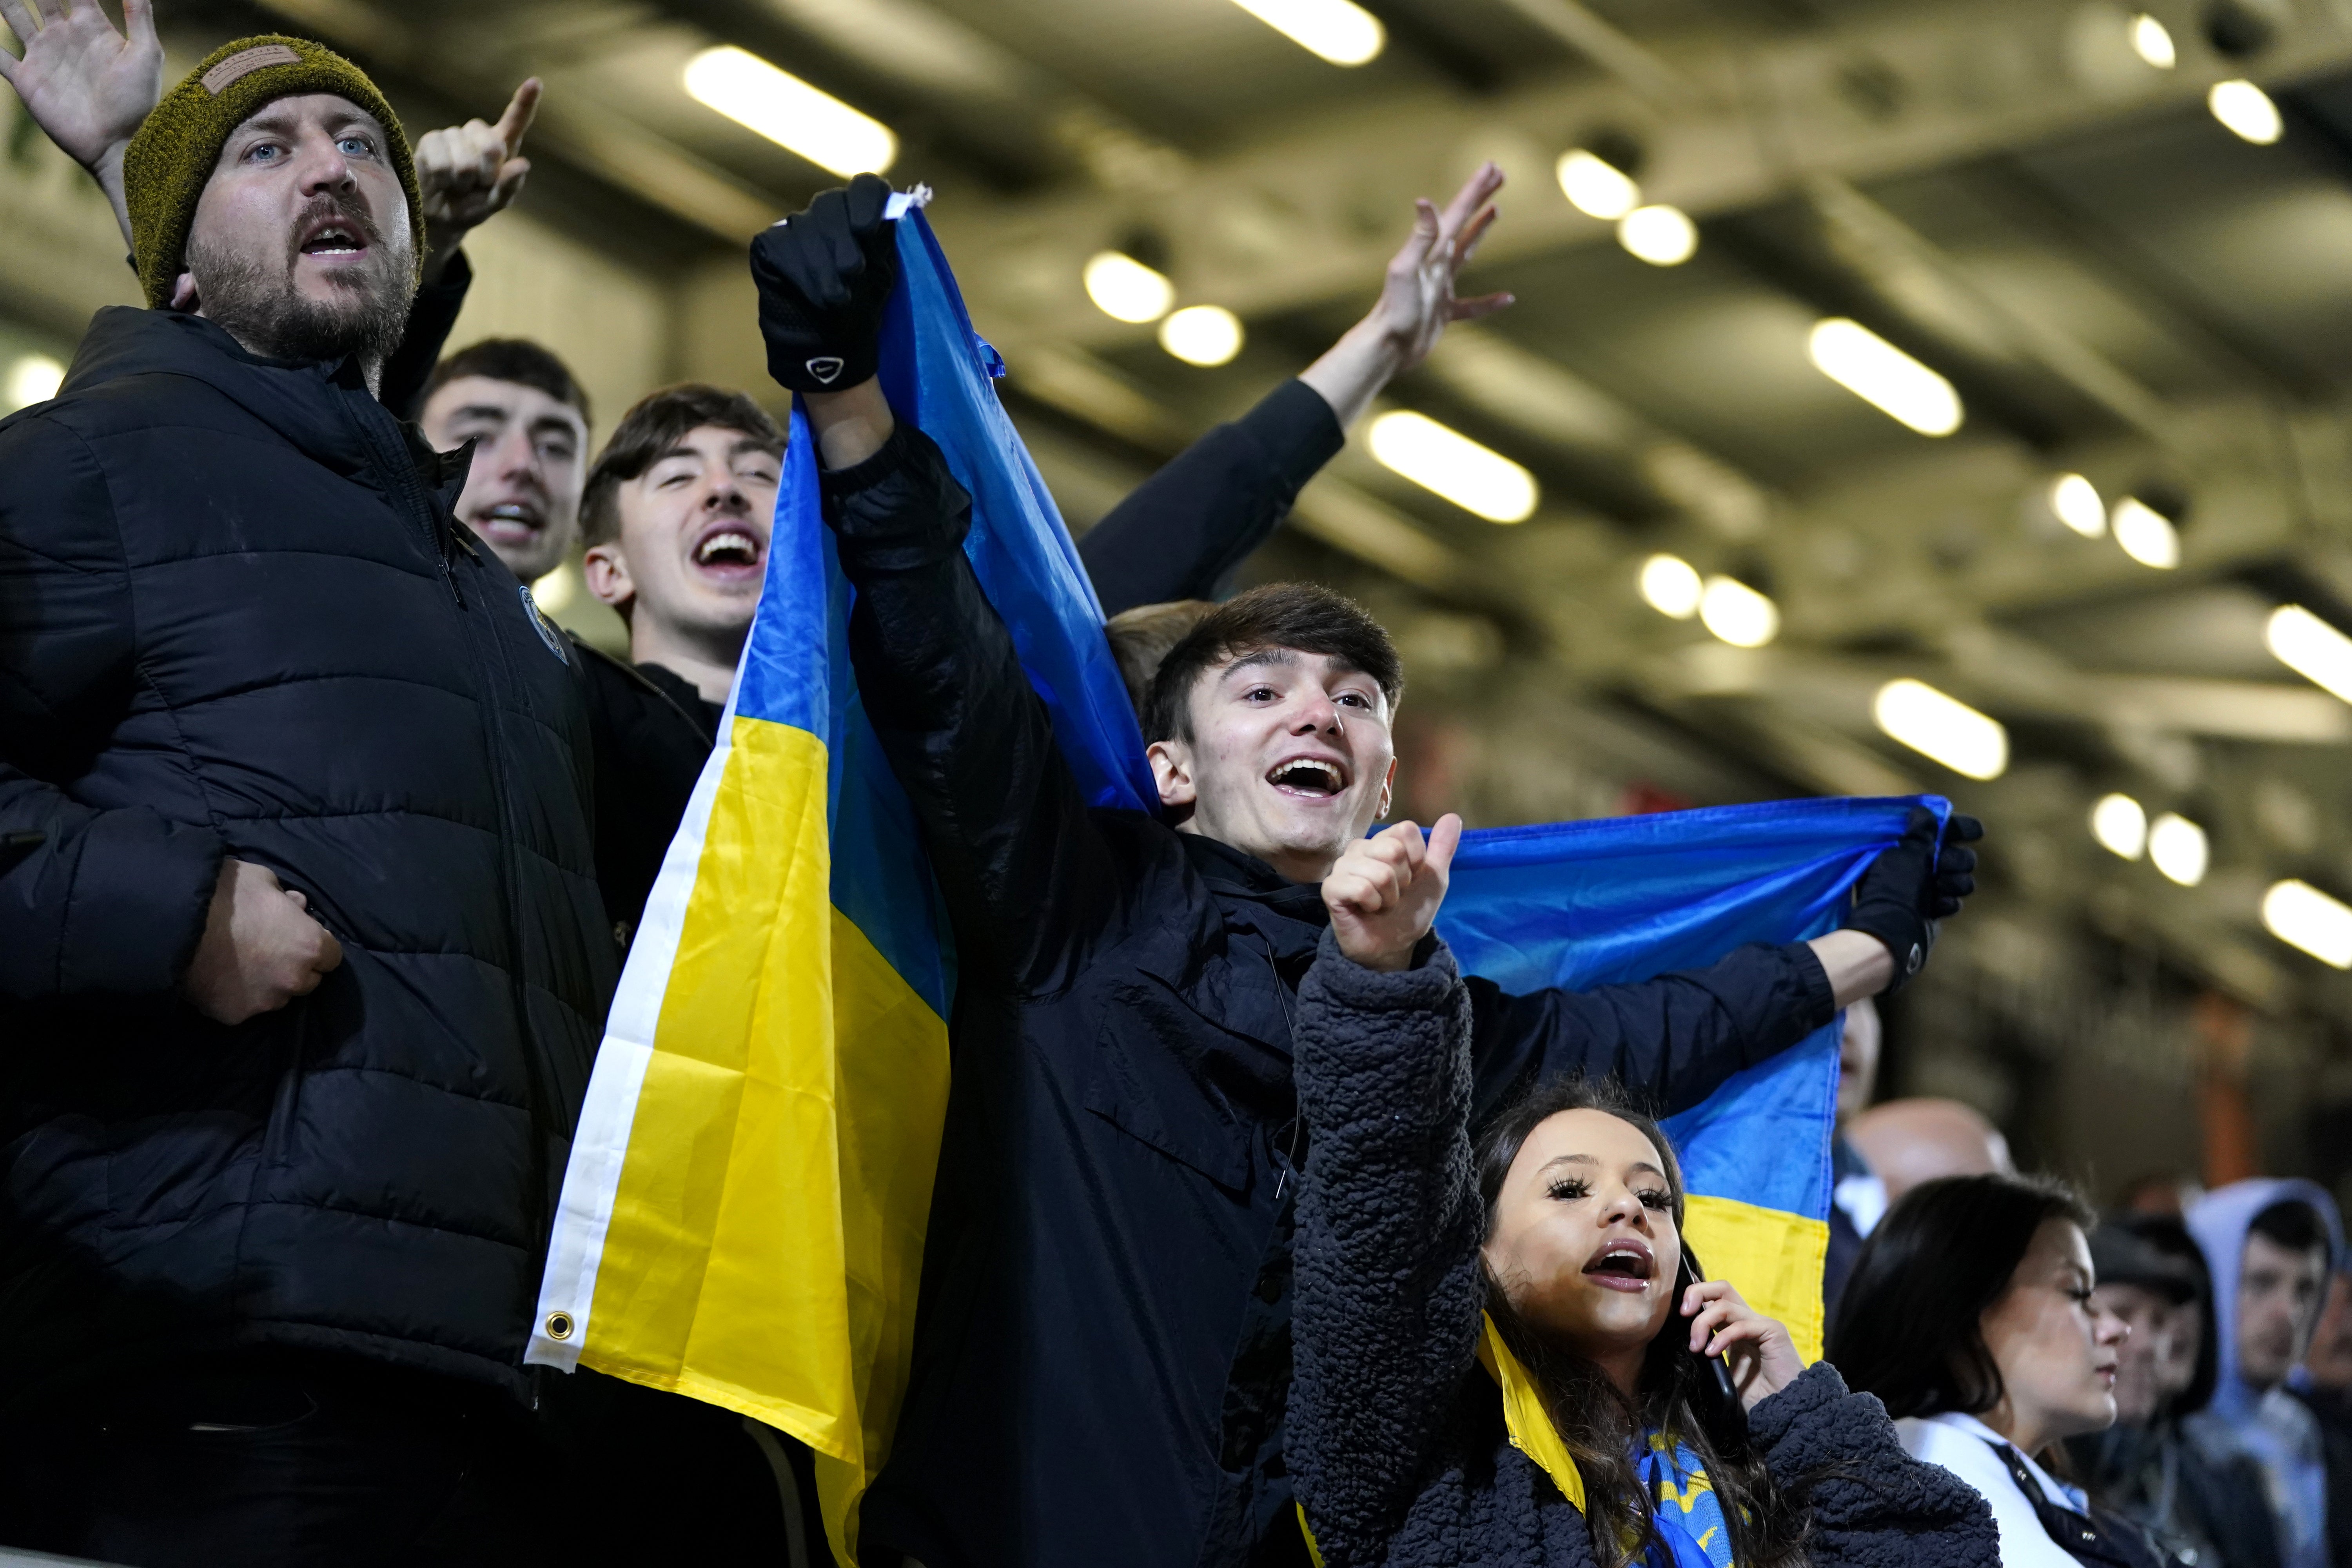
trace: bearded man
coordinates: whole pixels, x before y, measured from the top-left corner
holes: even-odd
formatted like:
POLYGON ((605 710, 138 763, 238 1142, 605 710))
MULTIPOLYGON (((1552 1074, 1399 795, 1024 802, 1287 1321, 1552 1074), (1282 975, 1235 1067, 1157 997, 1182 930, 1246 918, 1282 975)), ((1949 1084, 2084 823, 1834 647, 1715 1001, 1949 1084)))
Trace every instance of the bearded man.
POLYGON ((466 472, 396 424, 373 394, 417 288, 423 214, 408 142, 375 85, 349 62, 304 39, 263 36, 218 49, 147 117, 121 163, 144 309, 100 310, 58 395, 0 424, 0 1531, 7 1542, 134 1564, 539 1561, 547 1530, 530 1511, 547 1492, 520 1357, 551 1207, 614 972, 587 824, 588 731, 576 655, 451 512, 466 472))

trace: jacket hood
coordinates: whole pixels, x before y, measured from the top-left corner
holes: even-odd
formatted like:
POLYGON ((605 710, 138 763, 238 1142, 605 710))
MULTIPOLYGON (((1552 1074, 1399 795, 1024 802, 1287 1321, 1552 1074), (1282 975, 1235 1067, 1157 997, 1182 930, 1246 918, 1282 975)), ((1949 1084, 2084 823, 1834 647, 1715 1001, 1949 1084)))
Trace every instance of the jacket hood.
POLYGON ((253 354, 214 321, 181 311, 116 306, 100 309, 92 318, 58 395, 60 404, 122 379, 151 374, 173 374, 199 381, 236 402, 310 456, 342 472, 355 471, 367 458, 360 426, 337 405, 357 397, 373 405, 355 356, 333 363, 274 360, 253 354))
POLYGON ((2256 1397, 2240 1377, 2236 1332, 2237 1297, 2245 1241, 2252 1218, 2275 1203, 2293 1200, 2309 1204, 2321 1217, 2328 1238, 2331 1268, 2341 1266, 2345 1258, 2342 1223, 2336 1204, 2326 1189, 2308 1180, 2254 1178, 2218 1188, 2192 1205, 2185 1216, 2188 1228, 2202 1250, 2211 1276, 2211 1300, 2219 1360, 2219 1378, 2210 1409, 2224 1419, 2235 1420, 2249 1414, 2256 1397))

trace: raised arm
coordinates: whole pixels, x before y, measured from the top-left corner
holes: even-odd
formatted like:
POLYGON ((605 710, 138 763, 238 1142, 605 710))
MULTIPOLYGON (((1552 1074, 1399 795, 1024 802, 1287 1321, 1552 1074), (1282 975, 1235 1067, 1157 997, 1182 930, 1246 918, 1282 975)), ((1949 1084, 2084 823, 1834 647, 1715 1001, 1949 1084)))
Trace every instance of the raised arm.
MULTIPOLYGON (((1310 1146, 1299 1194, 1295 1247, 1294 1373, 1286 1428, 1286 1460, 1326 1568, 1375 1563, 1426 1479, 1464 1380, 1473 1371, 1484 1291, 1479 1253, 1482 1226, 1469 1152, 1468 999, 1449 951, 1432 936, 1409 944, 1403 968, 1388 968, 1395 943, 1366 943, 1339 922, 1336 919, 1301 986, 1295 1037, 1297 1085, 1310 1146), (1372 968, 1347 955, 1349 947, 1384 964, 1372 968)), ((1342 897, 1376 880, 1428 883, 1430 869, 1395 861, 1334 871, 1342 897)))
POLYGON ((1945 829, 1925 807, 1914 809, 1904 837, 1880 854, 1857 882, 1843 928, 1805 943, 1742 946, 1711 967, 1584 992, 1548 989, 1513 996, 1486 980, 1474 978, 1475 1102, 1483 1114, 1531 1079, 1577 1071, 1617 1077, 1664 1116, 1694 1107, 1733 1074, 1769 1058, 1829 1023, 1840 1007, 1904 984, 1925 963, 1939 927, 1974 889, 1975 852, 1965 847, 1983 835, 1976 819, 1956 815, 1945 829))
POLYGON ((132 242, 122 179, 122 156, 131 140, 161 97, 163 58, 149 0, 121 0, 125 29, 118 34, 95 0, 50 8, 36 0, 0 0, 0 15, 25 47, 21 59, 0 50, 0 78, 14 86, 32 120, 59 148, 89 172, 109 198, 128 250, 132 242))
POLYGON ((1001 974, 1021 990, 1052 990, 1066 983, 1092 935, 1108 921, 1116 891, 1108 849, 1057 748, 1045 707, 1029 684, 1008 630, 986 598, 963 549, 971 502, 929 437, 897 420, 876 379, 880 315, 896 279, 895 236, 881 216, 888 187, 863 175, 848 190, 829 192, 755 242, 752 256, 772 374, 803 396, 822 461, 825 519, 836 535, 842 569, 857 591, 848 637, 864 707, 924 826, 927 848, 953 916, 963 972, 1001 974))
POLYGON ((1078 549, 1108 616, 1144 604, 1215 596, 1223 579, 1267 538, 1289 510, 1300 489, 1344 445, 1345 433, 1391 379, 1421 362, 1451 322, 1489 314, 1512 301, 1507 294, 1460 299, 1454 282, 1496 214, 1490 202, 1505 178, 1492 163, 1482 165, 1442 212, 1427 200, 1417 202, 1415 230, 1390 265, 1373 309, 1297 378, 1276 388, 1240 420, 1214 427, 1139 487, 1079 541, 1078 549))
POLYGON ((380 385, 380 401, 399 418, 415 419, 420 416, 425 389, 460 313, 472 280, 471 268, 460 247, 471 231, 511 205, 521 190, 530 164, 520 154, 521 143, 534 119, 542 87, 536 77, 520 83, 498 123, 475 120, 428 132, 416 142, 415 160, 426 224, 423 276, 402 341, 385 363, 380 385))

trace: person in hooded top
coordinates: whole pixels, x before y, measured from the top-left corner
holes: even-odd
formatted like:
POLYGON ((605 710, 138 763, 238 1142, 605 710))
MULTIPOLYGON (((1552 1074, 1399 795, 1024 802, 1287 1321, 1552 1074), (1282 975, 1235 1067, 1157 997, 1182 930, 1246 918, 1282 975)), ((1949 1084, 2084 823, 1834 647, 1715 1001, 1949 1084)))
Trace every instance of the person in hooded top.
POLYGON ((1986 1504, 1959 1479, 1908 1456, 1877 1400, 1850 1393, 1829 1363, 1804 1367, 1784 1327, 1750 1309, 1729 1282, 1705 1279, 1683 1237, 1685 1195, 1674 1145, 1618 1086, 1571 1077, 1540 1082, 1502 1109, 1473 1144, 1470 994, 1445 943, 1432 932, 1461 823, 1444 817, 1417 860, 1388 861, 1384 847, 1419 847, 1420 829, 1407 822, 1350 847, 1320 887, 1331 921, 1300 987, 1295 1043, 1308 1152, 1298 1198, 1295 1374, 1286 1450, 1303 1519, 1324 1568, 1445 1568, 1470 1562, 1494 1568, 1769 1568, 1904 1563, 1908 1568, 1991 1567, 2000 1549, 1986 1504))
POLYGON ((2204 1253, 2213 1281, 2219 1368, 2213 1401, 2187 1425, 2191 1441, 2215 1461, 2247 1456, 2259 1466, 2277 1531, 2280 1560, 2285 1568, 2340 1568, 2352 1559, 2352 1449, 2319 1418, 2309 1402, 2302 1363, 2318 1320, 2331 1268, 2343 1255, 2342 1225, 2326 1190, 2308 1181, 2257 1178, 2214 1189, 2190 1208, 2187 1224, 2204 1253))

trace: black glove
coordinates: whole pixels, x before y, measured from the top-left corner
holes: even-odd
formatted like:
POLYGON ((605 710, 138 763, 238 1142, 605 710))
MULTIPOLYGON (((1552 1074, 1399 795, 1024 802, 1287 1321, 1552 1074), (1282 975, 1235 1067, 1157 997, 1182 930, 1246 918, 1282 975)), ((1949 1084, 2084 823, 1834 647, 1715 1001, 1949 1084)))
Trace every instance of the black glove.
POLYGON ((1961 846, 1981 839, 1984 831, 1979 819, 1956 813, 1949 817, 1939 846, 1936 815, 1923 806, 1913 806, 1903 838, 1881 853, 1858 880, 1844 928, 1865 932, 1882 941, 1895 958, 1895 977, 1886 990, 1894 992, 1919 971, 1935 943, 1939 921, 1958 911, 1963 900, 1975 890, 1976 852, 1961 846))
POLYGON ((759 295, 759 318, 772 376, 788 389, 802 393, 846 390, 874 377, 878 364, 878 340, 883 312, 898 278, 895 225, 882 216, 891 188, 879 175, 858 174, 848 187, 824 191, 803 210, 762 232, 751 246, 751 267, 759 295))

